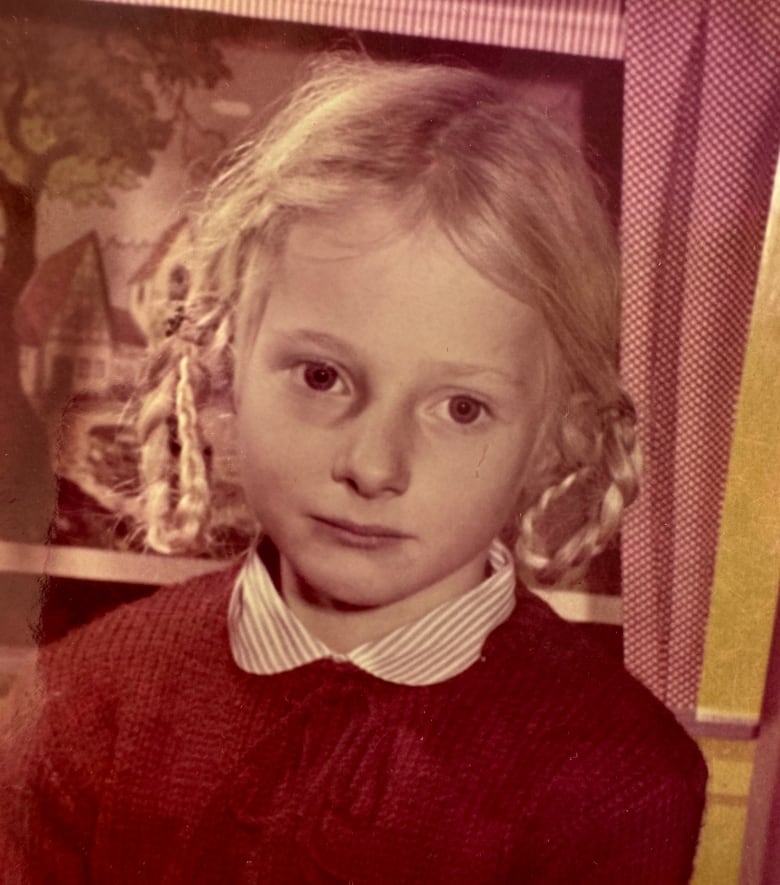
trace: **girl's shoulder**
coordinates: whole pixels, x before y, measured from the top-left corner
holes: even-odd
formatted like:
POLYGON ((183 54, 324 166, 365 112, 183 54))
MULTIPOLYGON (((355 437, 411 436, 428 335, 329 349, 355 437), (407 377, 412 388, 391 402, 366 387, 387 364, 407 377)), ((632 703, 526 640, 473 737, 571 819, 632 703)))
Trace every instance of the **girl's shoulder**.
POLYGON ((148 596, 123 604, 39 650, 37 666, 39 676, 50 691, 59 691, 63 686, 89 682, 106 687, 119 679, 123 684, 166 666, 168 662, 181 662, 193 648, 206 656, 221 644, 226 645, 227 607, 239 566, 232 565, 174 584, 163 586, 148 596))
POLYGON ((646 819, 646 824, 663 828, 662 816, 679 816, 685 851, 694 843, 704 800, 707 771, 700 749, 671 712, 625 668, 620 658, 593 639, 580 625, 564 621, 540 598, 521 592, 514 614, 491 635, 485 648, 486 666, 484 682, 499 683, 490 705, 483 708, 483 721, 489 720, 493 745, 505 748, 502 756, 508 781, 520 777, 530 758, 543 773, 545 801, 539 806, 551 812, 551 827, 559 827, 566 814, 586 816, 585 808, 600 809, 599 814, 617 821, 646 819))
POLYGON ((701 752, 670 710, 627 670, 620 658, 600 644, 581 625, 564 621, 540 598, 522 591, 512 617, 492 634, 485 649, 486 655, 505 675, 502 687, 501 718, 510 730, 519 724, 525 735, 533 730, 541 742, 579 746, 580 756, 572 765, 580 771, 588 758, 597 765, 620 769, 621 761, 660 773, 663 769, 669 777, 689 780, 692 774, 698 790, 705 773, 701 752))

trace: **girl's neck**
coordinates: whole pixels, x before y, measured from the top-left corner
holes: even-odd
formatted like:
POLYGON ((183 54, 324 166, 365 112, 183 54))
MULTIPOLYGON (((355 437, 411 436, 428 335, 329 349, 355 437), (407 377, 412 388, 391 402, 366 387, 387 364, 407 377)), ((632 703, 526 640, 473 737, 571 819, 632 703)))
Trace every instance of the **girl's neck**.
POLYGON ((418 592, 410 596, 388 604, 374 607, 349 607, 323 604, 306 586, 305 582, 292 568, 288 561, 281 555, 279 566, 279 585, 281 595, 287 605, 308 631, 335 653, 345 654, 366 643, 376 641, 403 626, 419 619, 438 606, 467 592, 479 584, 484 577, 484 569, 472 575, 465 575, 456 590, 452 586, 438 585, 418 592))

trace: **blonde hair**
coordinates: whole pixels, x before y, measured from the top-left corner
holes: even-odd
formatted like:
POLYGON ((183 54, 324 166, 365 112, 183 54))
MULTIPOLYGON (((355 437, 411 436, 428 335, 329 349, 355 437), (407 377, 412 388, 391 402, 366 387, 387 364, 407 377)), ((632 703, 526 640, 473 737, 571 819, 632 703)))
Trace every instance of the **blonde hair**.
POLYGON ((240 146, 208 193, 195 233, 198 267, 191 269, 196 285, 179 328, 166 342, 152 367, 140 416, 149 546, 162 550, 194 550, 209 545, 209 484, 198 424, 198 405, 218 378, 230 384, 261 318, 272 270, 291 226, 303 218, 351 208, 359 200, 393 203, 413 219, 433 219, 472 266, 508 293, 539 309, 557 345, 557 411, 549 422, 545 447, 518 505, 517 518, 504 532, 527 576, 549 583, 561 580, 605 547, 617 528, 622 511, 637 494, 639 467, 634 410, 618 379, 619 284, 614 236, 586 161, 576 143, 512 88, 485 74, 456 67, 379 62, 352 55, 321 58, 262 134, 240 146))

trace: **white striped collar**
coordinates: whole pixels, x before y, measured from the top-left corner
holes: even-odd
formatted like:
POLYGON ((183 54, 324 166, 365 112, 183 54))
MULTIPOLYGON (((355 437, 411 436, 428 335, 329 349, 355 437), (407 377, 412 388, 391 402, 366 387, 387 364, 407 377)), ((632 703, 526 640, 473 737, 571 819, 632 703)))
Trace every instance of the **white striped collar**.
POLYGON ((493 573, 472 591, 442 604, 416 621, 396 629, 380 639, 365 643, 345 654, 334 652, 307 630, 278 594, 267 570, 256 551, 250 555, 238 575, 230 601, 228 619, 231 650, 236 664, 246 672, 267 675, 284 672, 320 659, 349 662, 379 679, 405 685, 425 685, 441 682, 464 671, 479 658, 484 641, 493 629, 509 617, 515 605, 515 573, 513 560, 507 548, 496 539, 489 548, 489 560, 493 573))

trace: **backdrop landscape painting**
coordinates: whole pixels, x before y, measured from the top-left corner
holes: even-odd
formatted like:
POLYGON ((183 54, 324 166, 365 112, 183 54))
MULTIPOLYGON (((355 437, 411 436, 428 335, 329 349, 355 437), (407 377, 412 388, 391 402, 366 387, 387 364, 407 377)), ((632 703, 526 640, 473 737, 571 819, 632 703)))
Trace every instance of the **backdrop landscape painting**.
MULTIPOLYGON (((0 395, 6 420, 0 422, 0 449, 4 454, 0 537, 13 540, 49 540, 129 549, 138 548, 138 453, 129 410, 145 356, 161 344, 184 308, 190 285, 187 251, 191 240, 186 198, 196 193, 225 147, 277 94, 306 47, 282 42, 270 26, 239 33, 232 19, 142 11, 87 8, 57 18, 0 15, 0 228, 2 235, 0 290, 0 395), (259 51, 264 52, 265 76, 244 75, 259 51)), ((229 461, 212 465, 226 477, 217 484, 216 509, 224 508, 228 524, 241 523, 240 498, 229 461)), ((219 438, 229 417, 217 404, 207 406, 209 433, 219 438)))

